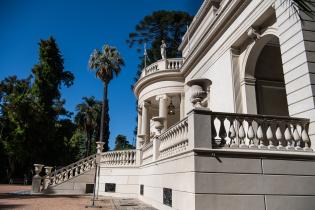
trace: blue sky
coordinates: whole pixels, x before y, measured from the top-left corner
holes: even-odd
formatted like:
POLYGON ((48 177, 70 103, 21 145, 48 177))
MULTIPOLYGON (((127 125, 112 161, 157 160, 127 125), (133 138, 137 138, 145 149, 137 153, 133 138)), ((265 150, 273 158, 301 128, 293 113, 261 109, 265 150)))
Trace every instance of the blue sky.
POLYGON ((0 80, 11 75, 16 75, 21 79, 31 74, 31 69, 38 61, 38 43, 40 39, 47 39, 50 35, 55 38, 63 55, 65 69, 72 71, 75 76, 74 85, 69 88, 62 88, 62 96, 66 101, 66 108, 70 111, 75 112, 75 106, 82 101, 82 96, 94 96, 100 100, 102 96, 102 84, 88 68, 87 64, 89 56, 93 49, 102 47, 105 42, 117 47, 124 58, 126 65, 119 76, 111 82, 109 87, 110 123, 110 146, 113 146, 115 136, 119 134, 127 135, 129 141, 133 142, 133 131, 135 124, 135 98, 130 88, 139 62, 138 55, 135 50, 128 47, 125 41, 129 33, 133 31, 136 24, 145 16, 157 10, 179 10, 188 12, 193 16, 203 0, 40 0, 30 0, 26 1, 16 0, 0 0, 0 80))

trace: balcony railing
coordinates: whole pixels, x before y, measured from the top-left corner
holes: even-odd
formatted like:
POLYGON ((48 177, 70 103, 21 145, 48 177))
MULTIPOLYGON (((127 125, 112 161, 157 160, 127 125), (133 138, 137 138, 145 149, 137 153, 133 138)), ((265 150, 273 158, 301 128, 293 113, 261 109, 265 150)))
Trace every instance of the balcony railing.
POLYGON ((106 152, 101 154, 101 163, 105 165, 103 166, 118 167, 124 167, 135 166, 136 164, 136 150, 119 150, 121 151, 116 151, 106 152))
POLYGON ((183 63, 183 58, 166 58, 168 59, 163 59, 156 61, 158 62, 153 63, 142 70, 141 78, 156 72, 167 71, 179 71, 183 63))
POLYGON ((308 134, 309 119, 272 116, 260 115, 239 114, 227 113, 211 112, 211 118, 212 132, 213 148, 220 148, 243 149, 258 150, 301 151, 312 151, 310 148, 310 140, 308 134))
POLYGON ((168 130, 159 136, 160 146, 159 148, 160 158, 163 158, 171 156, 178 154, 187 150, 188 144, 188 120, 189 119, 185 118, 184 119, 168 129, 168 130))
POLYGON ((153 141, 151 141, 142 148, 142 164, 145 164, 153 161, 153 141))
POLYGON ((203 109, 195 109, 185 118, 168 129, 158 136, 154 136, 150 141, 142 147, 142 164, 147 164, 159 160, 173 157, 189 151, 204 152, 221 152, 233 154, 236 153, 249 153, 259 155, 276 155, 311 156, 315 154, 311 148, 311 142, 308 134, 309 120, 302 118, 296 118, 275 116, 243 114, 214 112, 203 109))

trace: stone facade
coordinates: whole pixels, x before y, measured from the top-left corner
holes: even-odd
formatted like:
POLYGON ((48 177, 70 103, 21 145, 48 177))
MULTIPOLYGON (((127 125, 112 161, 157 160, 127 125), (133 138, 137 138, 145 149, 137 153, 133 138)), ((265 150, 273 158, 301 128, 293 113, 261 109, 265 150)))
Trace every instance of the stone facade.
MULTIPOLYGON (((301 12, 302 22, 289 5, 280 0, 205 0, 195 17, 183 39, 180 49, 184 58, 165 58, 154 63, 144 69, 134 89, 135 94, 138 99, 138 130, 136 150, 99 153, 95 156, 88 169, 94 168, 94 163, 99 163, 97 182, 97 195, 137 198, 159 209, 203 210, 207 209, 220 210, 243 210, 247 209, 260 210, 310 210, 315 208, 315 126, 315 116, 314 89, 313 85, 315 41, 315 20, 301 12)), ((72 166, 80 169, 66 171, 62 176, 70 180, 82 175, 73 172, 86 168, 83 163, 72 166)), ((53 174, 47 178, 54 181, 58 174, 53 174)), ((48 189, 56 188, 53 184, 49 184, 48 189)))

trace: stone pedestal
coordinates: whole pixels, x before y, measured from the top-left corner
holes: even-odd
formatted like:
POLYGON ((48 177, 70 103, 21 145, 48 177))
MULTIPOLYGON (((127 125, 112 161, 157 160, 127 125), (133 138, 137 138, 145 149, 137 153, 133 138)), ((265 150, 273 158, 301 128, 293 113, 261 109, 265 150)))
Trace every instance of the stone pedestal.
POLYGON ((35 170, 35 174, 32 179, 32 193, 39 193, 41 190, 41 182, 42 178, 39 174, 41 171, 44 165, 40 164, 34 164, 35 170))

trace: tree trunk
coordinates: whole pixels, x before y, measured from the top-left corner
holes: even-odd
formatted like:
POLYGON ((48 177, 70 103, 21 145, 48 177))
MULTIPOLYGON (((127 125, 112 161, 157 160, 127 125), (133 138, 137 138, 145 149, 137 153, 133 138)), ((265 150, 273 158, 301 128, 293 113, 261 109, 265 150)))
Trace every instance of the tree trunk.
POLYGON ((100 132, 100 141, 105 143, 104 146, 104 150, 107 151, 108 149, 109 130, 109 122, 108 105, 108 83, 105 82, 104 85, 104 91, 102 107, 101 125, 100 132))

